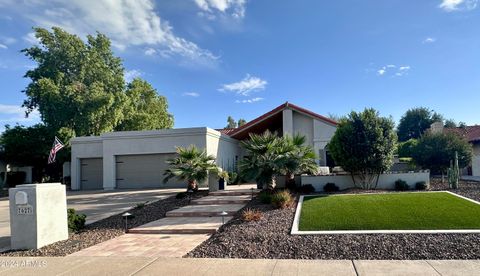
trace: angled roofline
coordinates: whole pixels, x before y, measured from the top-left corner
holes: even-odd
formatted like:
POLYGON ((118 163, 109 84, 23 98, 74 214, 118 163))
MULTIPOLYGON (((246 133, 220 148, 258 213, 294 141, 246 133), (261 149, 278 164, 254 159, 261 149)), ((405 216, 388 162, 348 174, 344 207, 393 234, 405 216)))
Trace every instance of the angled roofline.
POLYGON ((227 135, 233 136, 244 131, 257 124, 277 114, 285 109, 289 108, 293 110, 304 114, 322 121, 333 126, 337 126, 339 124, 333 120, 321 115, 301 107, 288 102, 285 103, 262 115, 248 122, 244 125, 240 127, 235 129, 227 135))

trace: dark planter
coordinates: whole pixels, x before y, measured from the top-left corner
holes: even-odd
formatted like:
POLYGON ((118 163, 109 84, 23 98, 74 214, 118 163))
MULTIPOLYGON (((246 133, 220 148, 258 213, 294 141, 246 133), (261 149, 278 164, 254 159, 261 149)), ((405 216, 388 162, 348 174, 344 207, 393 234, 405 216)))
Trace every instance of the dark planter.
POLYGON ((219 190, 225 190, 225 180, 223 179, 219 179, 219 190))

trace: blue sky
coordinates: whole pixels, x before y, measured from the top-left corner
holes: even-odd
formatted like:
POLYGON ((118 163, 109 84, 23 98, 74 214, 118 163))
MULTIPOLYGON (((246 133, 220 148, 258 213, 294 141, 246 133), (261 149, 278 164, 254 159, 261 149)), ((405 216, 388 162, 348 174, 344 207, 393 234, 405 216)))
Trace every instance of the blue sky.
POLYGON ((175 127, 209 126, 215 128, 225 127, 227 115, 239 118, 252 119, 287 101, 291 102, 321 114, 343 114, 368 107, 376 108, 385 116, 392 115, 396 122, 409 107, 426 106, 451 118, 471 124, 480 124, 480 0, 338 0, 334 1, 276 0, 186 0, 136 1, 78 0, 28 1, 0 0, 0 125, 17 123, 29 125, 39 121, 38 113, 26 119, 20 106, 24 98, 22 91, 28 82, 23 75, 33 64, 18 51, 36 42, 31 34, 33 26, 59 26, 82 37, 97 30, 112 38, 115 53, 123 59, 128 79, 139 76, 149 81, 169 102, 171 111, 175 117, 175 127))

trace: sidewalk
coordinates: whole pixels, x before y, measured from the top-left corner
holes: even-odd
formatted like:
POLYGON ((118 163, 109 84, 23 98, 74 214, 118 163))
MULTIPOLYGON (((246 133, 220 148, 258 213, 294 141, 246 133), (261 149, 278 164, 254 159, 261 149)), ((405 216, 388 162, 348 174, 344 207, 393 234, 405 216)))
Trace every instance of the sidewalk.
POLYGON ((261 260, 231 259, 207 259, 173 258, 116 257, 81 257, 67 256, 69 257, 45 258, 0 258, 0 275, 223 275, 320 275, 408 275, 460 275, 464 276, 480 274, 480 260, 450 260, 440 261, 436 260, 420 261, 366 261, 334 260, 261 260))

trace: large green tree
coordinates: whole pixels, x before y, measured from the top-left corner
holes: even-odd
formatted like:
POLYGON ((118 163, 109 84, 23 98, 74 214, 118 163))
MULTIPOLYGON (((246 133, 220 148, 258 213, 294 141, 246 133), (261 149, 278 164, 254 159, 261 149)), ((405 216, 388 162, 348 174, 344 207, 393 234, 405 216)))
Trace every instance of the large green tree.
MULTIPOLYGON (((53 180, 60 181, 61 166, 63 162, 69 160, 69 147, 68 143, 65 144, 66 148, 57 153, 56 163, 47 166, 48 155, 54 140, 55 133, 43 124, 38 124, 33 126, 27 127, 17 126, 11 127, 7 125, 0 137, 0 159, 13 166, 33 166, 33 180, 36 182, 41 182, 43 177, 47 175, 53 180)), ((69 134, 61 131, 56 133, 60 140, 68 142, 69 134)))
POLYGON ((413 138, 414 139, 420 138, 423 133, 430 127, 432 123, 436 122, 443 121, 443 116, 427 108, 423 107, 419 107, 410 109, 404 114, 400 120, 397 130, 398 137, 399 141, 403 142, 413 138))
POLYGON ((118 130, 146 130, 172 128, 173 126, 173 116, 167 112, 168 104, 166 98, 158 94, 158 93, 147 81, 137 78, 127 85, 126 96, 127 94, 127 102, 125 110, 125 119, 115 128, 118 130))
POLYGON ((328 146, 328 148, 336 164, 340 165, 344 170, 350 173, 355 184, 360 187, 366 189, 375 188, 380 174, 390 168, 393 163, 393 157, 396 146, 397 136, 394 130, 394 124, 391 118, 380 117, 377 111, 373 109, 366 109, 361 113, 351 112, 348 117, 341 119, 337 127, 337 129, 328 146))
POLYGON ((436 173, 444 174, 450 165, 450 161, 453 160, 456 152, 458 153, 459 167, 464 168, 470 164, 472 157, 472 146, 464 139, 453 133, 432 133, 428 132, 420 138, 412 153, 412 157, 416 164, 425 169, 429 169, 436 173))
POLYGON ((23 50, 24 54, 37 63, 36 67, 28 71, 24 76, 31 80, 24 92, 28 98, 23 103, 29 112, 38 109, 42 120, 47 127, 56 131, 62 128, 68 128, 77 136, 96 135, 119 128, 123 130, 137 130, 169 127, 173 126, 173 118, 167 111, 167 105, 164 97, 152 95, 157 92, 145 81, 137 80, 126 87, 124 77, 124 70, 121 59, 113 55, 110 41, 105 35, 98 33, 94 36, 88 35, 85 43, 76 35, 70 34, 59 28, 54 27, 51 32, 42 28, 35 28, 35 34, 40 44, 23 50), (151 116, 145 116, 146 110, 152 112, 151 116), (144 120, 136 120, 131 118, 141 118, 144 120))

